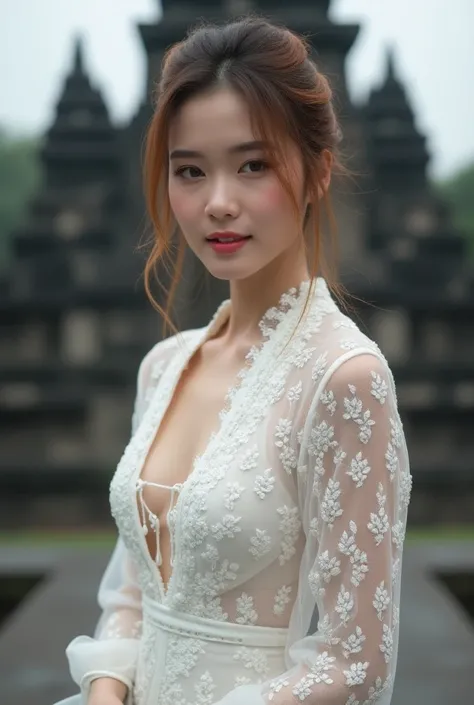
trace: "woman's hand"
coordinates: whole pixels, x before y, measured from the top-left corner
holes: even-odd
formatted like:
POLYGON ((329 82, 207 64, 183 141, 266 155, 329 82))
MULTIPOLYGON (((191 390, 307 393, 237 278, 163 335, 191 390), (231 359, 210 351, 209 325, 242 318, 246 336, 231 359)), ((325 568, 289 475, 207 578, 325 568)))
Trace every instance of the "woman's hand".
POLYGON ((127 694, 127 686, 114 678, 102 677, 92 681, 89 695, 87 705, 123 705, 127 694))
POLYGON ((109 693, 108 695, 99 696, 97 697, 94 695, 89 697, 87 705, 123 705, 123 701, 116 696, 109 693))

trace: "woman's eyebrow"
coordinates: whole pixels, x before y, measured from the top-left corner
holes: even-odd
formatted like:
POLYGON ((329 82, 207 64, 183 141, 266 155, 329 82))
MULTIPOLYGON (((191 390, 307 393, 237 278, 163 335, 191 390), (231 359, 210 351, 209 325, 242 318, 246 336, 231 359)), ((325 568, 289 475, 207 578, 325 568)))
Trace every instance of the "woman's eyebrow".
MULTIPOLYGON (((250 151, 263 150, 266 146, 266 142, 259 140, 255 140, 246 142, 231 146, 227 151, 232 154, 250 151)), ((204 154, 196 150, 180 149, 174 149, 169 156, 170 160, 184 158, 205 158, 204 154)))

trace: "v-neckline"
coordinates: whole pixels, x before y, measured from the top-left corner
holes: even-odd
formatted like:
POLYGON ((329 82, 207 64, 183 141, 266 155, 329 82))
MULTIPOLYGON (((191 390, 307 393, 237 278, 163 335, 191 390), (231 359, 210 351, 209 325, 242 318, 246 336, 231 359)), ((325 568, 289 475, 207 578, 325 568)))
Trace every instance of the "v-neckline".
MULTIPOLYGON (((226 324, 230 308, 230 299, 222 302, 208 325, 203 330, 197 341, 183 357, 178 357, 177 368, 174 372, 174 379, 170 389, 166 392, 166 401, 160 414, 149 443, 142 449, 133 483, 135 488, 140 480, 147 457, 178 386, 184 372, 190 361, 208 339, 218 332, 226 324)), ((265 341, 260 344, 252 346, 246 355, 242 366, 238 372, 233 383, 229 387, 225 395, 223 405, 218 414, 217 427, 211 434, 203 451, 195 455, 190 465, 190 470, 185 480, 179 484, 180 490, 177 495, 174 507, 170 507, 165 517, 169 517, 171 509, 175 511, 175 530, 171 528, 168 521, 169 539, 177 545, 176 529, 178 525, 178 511, 182 496, 195 473, 199 462, 204 458, 215 438, 222 432, 225 419, 232 409, 233 398, 242 386, 245 378, 244 371, 250 370, 265 341)), ((156 575, 162 602, 166 601, 175 576, 175 567, 170 565, 168 582, 165 584, 160 566, 153 559, 144 534, 139 532, 144 543, 143 549, 146 554, 146 560, 156 575)), ((135 495, 134 500, 137 512, 136 519, 140 523, 139 511, 135 495)), ((156 401, 155 393, 150 401, 149 412, 156 401)), ((159 536, 155 534, 155 540, 159 543, 159 536)), ((161 554, 161 549, 157 546, 161 554)))
MULTIPOLYGON (((277 306, 273 306, 266 311, 259 322, 259 327, 262 333, 262 340, 250 347, 244 359, 244 363, 226 393, 223 406, 218 415, 217 428, 211 434, 202 453, 195 455, 192 461, 190 472, 182 483, 174 507, 167 510, 175 509, 174 529, 168 526, 170 541, 174 541, 176 549, 178 548, 179 509, 184 493, 198 470, 198 466, 210 452, 215 441, 224 431, 226 423, 238 406, 237 401, 245 388, 249 375, 254 369, 263 351, 272 340, 272 331, 276 330, 285 318, 287 313, 299 304, 303 296, 307 292, 311 282, 305 280, 297 287, 293 287, 281 295, 277 306), (281 310, 288 305, 288 311, 281 310)), ((140 448, 139 457, 133 478, 135 517, 140 527, 139 510, 136 495, 136 486, 141 477, 142 471, 152 445, 182 377, 184 371, 192 358, 207 340, 214 336, 226 323, 230 314, 231 300, 227 299, 221 303, 207 326, 201 330, 197 339, 188 350, 176 356, 176 369, 172 372, 174 380, 165 394, 166 399, 146 443, 140 448)), ((154 560, 149 550, 145 535, 140 530, 140 539, 147 563, 157 579, 162 603, 167 600, 176 579, 177 553, 175 549, 175 564, 170 566, 168 583, 165 585, 160 567, 154 560)), ((145 417, 154 413, 160 389, 158 384, 141 425, 147 424, 145 417)), ((315 283, 315 292, 322 280, 318 278, 315 283)), ((160 536, 156 536, 157 543, 160 536)))

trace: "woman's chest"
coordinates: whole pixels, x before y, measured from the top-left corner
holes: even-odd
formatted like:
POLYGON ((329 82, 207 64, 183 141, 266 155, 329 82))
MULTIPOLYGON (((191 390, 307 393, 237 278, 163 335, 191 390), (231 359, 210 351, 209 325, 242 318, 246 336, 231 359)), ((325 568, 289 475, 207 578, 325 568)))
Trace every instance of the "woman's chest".
POLYGON ((277 561, 282 566, 294 555, 301 533, 301 523, 294 477, 286 471, 279 455, 278 448, 267 445, 264 433, 264 424, 260 424, 250 436, 248 440, 233 457, 218 452, 199 468, 186 489, 176 516, 175 536, 180 547, 180 558, 187 557, 197 574, 206 575, 211 571, 225 570, 226 566, 234 565, 240 580, 244 580, 277 561))
MULTIPOLYGON (((301 529, 296 486, 297 469, 301 447, 299 430, 301 381, 298 367, 298 379, 288 372, 294 367, 272 365, 260 363, 244 380, 244 385, 229 388, 229 376, 192 376, 183 384, 182 373, 173 393, 172 384, 159 385, 150 407, 114 478, 111 496, 112 510, 124 537, 132 529, 131 520, 135 516, 137 542, 145 548, 137 514, 137 482, 146 482, 146 503, 161 525, 161 547, 166 568, 171 548, 183 572, 188 565, 192 574, 206 575, 230 564, 240 566, 238 573, 248 575, 276 559, 283 566, 294 554, 301 529), (230 394, 228 408, 222 413, 227 390, 230 394), (174 495, 168 490, 177 483, 182 485, 174 495), (175 498, 174 512, 169 513, 175 498)), ((154 535, 148 548, 153 553, 154 535)))
POLYGON ((159 518, 162 526, 166 527, 166 516, 170 506, 169 488, 177 485, 182 486, 192 473, 197 460, 205 453, 211 438, 219 431, 221 423, 220 414, 226 408, 228 391, 234 383, 241 365, 234 364, 222 365, 213 365, 211 360, 202 357, 202 351, 198 350, 193 356, 184 370, 167 401, 164 412, 155 429, 150 447, 144 458, 138 475, 145 486, 143 492, 150 510, 159 518))

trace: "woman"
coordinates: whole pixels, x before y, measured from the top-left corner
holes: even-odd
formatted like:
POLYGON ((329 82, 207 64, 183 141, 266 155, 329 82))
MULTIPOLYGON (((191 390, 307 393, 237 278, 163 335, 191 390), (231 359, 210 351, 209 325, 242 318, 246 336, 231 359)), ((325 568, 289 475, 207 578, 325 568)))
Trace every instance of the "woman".
POLYGON ((411 484, 406 447, 391 373, 379 349, 341 311, 328 289, 338 292, 321 244, 319 221, 323 203, 329 207, 328 193, 339 137, 328 84, 310 59, 308 46, 291 32, 255 17, 223 26, 198 28, 164 58, 157 108, 149 130, 145 165, 149 211, 155 230, 155 243, 146 271, 146 279, 169 252, 173 232, 200 259, 212 276, 230 282, 230 299, 221 304, 208 325, 163 339, 146 355, 140 367, 132 437, 111 483, 111 507, 119 529, 119 539, 98 593, 103 612, 94 638, 76 637, 67 649, 72 674, 82 693, 71 701, 92 705, 256 705, 304 702, 308 705, 390 703, 397 658, 401 561, 411 484))

